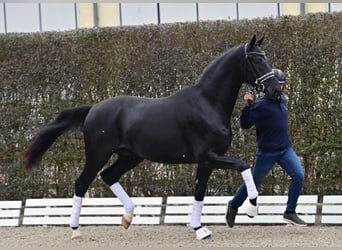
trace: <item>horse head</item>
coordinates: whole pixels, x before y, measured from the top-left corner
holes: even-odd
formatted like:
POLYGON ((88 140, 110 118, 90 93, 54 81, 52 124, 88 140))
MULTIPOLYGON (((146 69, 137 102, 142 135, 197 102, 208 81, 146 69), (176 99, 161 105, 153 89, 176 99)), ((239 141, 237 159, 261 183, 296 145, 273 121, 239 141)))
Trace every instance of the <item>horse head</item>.
POLYGON ((249 72, 245 75, 246 79, 245 82, 253 86, 257 91, 264 92, 267 97, 271 99, 278 99, 281 95, 282 91, 279 83, 273 72, 271 67, 268 62, 267 58, 264 51, 262 51, 260 47, 263 41, 264 37, 258 40, 257 40, 255 34, 249 43, 246 43, 244 47, 246 63, 247 61, 246 72, 249 72))

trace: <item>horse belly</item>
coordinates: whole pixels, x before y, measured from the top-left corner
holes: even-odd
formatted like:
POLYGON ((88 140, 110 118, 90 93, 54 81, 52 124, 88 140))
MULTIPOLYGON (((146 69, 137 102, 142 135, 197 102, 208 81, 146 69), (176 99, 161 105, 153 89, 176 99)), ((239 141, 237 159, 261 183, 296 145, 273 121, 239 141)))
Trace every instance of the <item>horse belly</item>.
POLYGON ((170 128, 170 127, 159 128, 155 128, 151 127, 146 127, 145 129, 141 129, 139 133, 135 133, 135 137, 131 136, 130 142, 131 146, 138 155, 144 158, 155 162, 168 163, 190 163, 194 162, 194 158, 189 150, 183 137, 180 132, 170 128))
POLYGON ((168 140, 152 140, 148 142, 145 141, 145 145, 141 149, 141 153, 146 159, 157 162, 168 163, 187 163, 194 162, 194 158, 187 148, 185 147, 183 142, 174 138, 172 140, 171 138, 168 140))

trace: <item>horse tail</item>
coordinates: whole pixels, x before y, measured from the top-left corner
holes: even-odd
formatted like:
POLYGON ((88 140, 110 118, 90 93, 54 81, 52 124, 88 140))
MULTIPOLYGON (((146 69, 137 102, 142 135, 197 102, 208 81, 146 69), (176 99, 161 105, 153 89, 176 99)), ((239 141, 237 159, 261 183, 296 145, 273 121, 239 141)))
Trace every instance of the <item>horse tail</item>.
POLYGON ((37 166, 38 166, 44 154, 49 148, 56 140, 60 136, 64 133, 70 130, 75 129, 79 129, 83 127, 83 124, 88 113, 92 106, 93 105, 84 105, 78 107, 65 109, 54 120, 39 131, 37 135, 32 138, 28 146, 24 151, 23 156, 23 163, 27 171, 31 171, 37 166))

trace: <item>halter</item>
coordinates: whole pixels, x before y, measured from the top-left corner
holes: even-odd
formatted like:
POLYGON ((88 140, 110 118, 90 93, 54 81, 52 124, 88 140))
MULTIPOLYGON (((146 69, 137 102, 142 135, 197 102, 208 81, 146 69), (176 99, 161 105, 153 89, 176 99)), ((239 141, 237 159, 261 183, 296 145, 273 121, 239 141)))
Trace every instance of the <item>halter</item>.
POLYGON ((254 83, 255 85, 255 90, 260 92, 265 90, 265 87, 263 83, 264 82, 273 77, 275 77, 274 73, 272 70, 269 72, 259 77, 258 78, 258 73, 254 66, 251 62, 249 58, 249 55, 253 54, 265 57, 265 52, 247 52, 247 48, 248 44, 245 44, 244 49, 245 53, 245 57, 252 70, 254 75, 256 79, 254 83))

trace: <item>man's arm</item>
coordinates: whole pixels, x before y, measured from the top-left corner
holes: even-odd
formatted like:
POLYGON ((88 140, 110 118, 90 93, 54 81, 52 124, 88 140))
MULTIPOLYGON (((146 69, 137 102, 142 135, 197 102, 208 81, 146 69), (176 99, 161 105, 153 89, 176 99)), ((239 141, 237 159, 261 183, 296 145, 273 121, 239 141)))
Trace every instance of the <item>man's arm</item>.
POLYGON ((246 129, 247 129, 251 128, 254 124, 251 113, 251 106, 253 105, 254 97, 251 93, 247 92, 246 92, 244 96, 244 100, 246 104, 242 110, 241 109, 240 120, 240 124, 241 128, 246 129))

